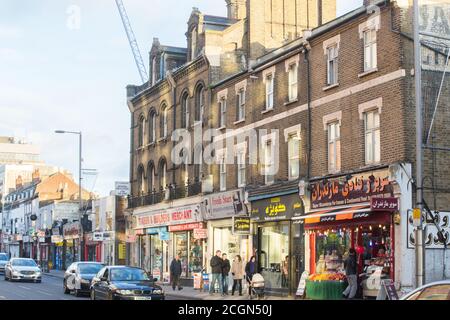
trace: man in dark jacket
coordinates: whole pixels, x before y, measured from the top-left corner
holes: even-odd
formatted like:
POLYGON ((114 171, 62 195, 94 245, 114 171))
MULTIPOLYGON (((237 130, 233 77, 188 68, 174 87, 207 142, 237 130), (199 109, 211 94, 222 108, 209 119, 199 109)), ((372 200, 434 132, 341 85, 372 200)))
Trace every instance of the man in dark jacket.
POLYGON ((217 250, 215 256, 211 258, 210 264, 211 268, 212 275, 212 279, 210 283, 210 294, 214 294, 216 281, 217 282, 219 283, 219 291, 223 297, 223 292, 222 265, 223 261, 221 257, 221 251, 217 250))
POLYGON ((357 280, 357 266, 358 268, 357 261, 356 253, 355 249, 351 248, 349 250, 349 254, 347 258, 344 262, 345 271, 348 282, 348 286, 344 292, 343 291, 343 296, 349 299, 353 299, 355 296, 357 292, 358 285, 357 280))
POLYGON ((229 279, 229 274, 231 267, 230 262, 227 258, 227 254, 225 252, 222 256, 222 268, 223 288, 223 293, 226 295, 228 295, 229 284, 228 277, 229 279))
POLYGON ((183 289, 179 284, 180 278, 182 271, 181 261, 178 254, 176 256, 171 263, 170 268, 170 277, 172 285, 173 291, 177 286, 179 291, 183 289))

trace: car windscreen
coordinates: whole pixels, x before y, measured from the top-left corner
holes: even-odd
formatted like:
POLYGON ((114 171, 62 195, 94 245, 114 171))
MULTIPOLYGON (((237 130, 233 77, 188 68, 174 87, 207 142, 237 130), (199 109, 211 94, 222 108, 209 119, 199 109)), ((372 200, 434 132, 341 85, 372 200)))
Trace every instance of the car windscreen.
POLYGON ((80 274, 96 274, 102 269, 103 265, 99 264, 79 264, 78 266, 78 270, 80 274))
POLYGON ((6 255, 4 254, 0 254, 0 261, 7 261, 8 259, 6 255))
POLYGON ((12 260, 11 264, 13 265, 11 266, 19 266, 32 267, 36 267, 37 265, 34 260, 23 259, 19 259, 17 260, 12 260))
POLYGON ((113 281, 136 281, 149 280, 149 278, 147 274, 144 270, 140 269, 130 268, 114 268, 110 270, 110 280, 113 281))

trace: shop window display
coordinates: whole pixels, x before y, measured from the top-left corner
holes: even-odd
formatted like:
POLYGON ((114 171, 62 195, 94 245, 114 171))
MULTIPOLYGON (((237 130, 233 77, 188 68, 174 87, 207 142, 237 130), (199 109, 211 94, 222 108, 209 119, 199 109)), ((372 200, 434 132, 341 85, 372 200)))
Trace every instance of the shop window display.
POLYGON ((279 225, 264 227, 260 228, 260 232, 261 250, 259 256, 259 266, 262 274, 265 280, 266 287, 269 289, 288 289, 289 261, 289 224, 281 224, 279 225))
POLYGON ((181 277, 188 277, 188 234, 187 232, 184 232, 180 233, 176 233, 175 236, 175 245, 174 252, 179 255, 181 261, 182 271, 181 277))
POLYGON ((151 249, 150 253, 151 257, 151 269, 153 277, 157 278, 161 280, 163 276, 163 244, 161 240, 159 239, 159 235, 152 235, 150 240, 151 246, 150 250, 151 249))
POLYGON ((194 239, 193 234, 191 231, 190 238, 190 245, 189 266, 189 270, 190 274, 194 273, 201 272, 203 268, 203 251, 202 240, 198 239, 194 239))
POLYGON ((214 228, 214 245, 213 252, 216 252, 216 250, 220 250, 227 255, 233 259, 236 255, 240 254, 239 237, 232 234, 232 227, 226 227, 224 228, 214 228))

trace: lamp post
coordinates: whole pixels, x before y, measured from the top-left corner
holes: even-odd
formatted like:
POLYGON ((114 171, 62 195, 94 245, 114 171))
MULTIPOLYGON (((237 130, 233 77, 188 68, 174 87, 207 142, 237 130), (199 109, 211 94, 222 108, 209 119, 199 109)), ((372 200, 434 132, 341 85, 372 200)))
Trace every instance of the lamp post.
POLYGON ((60 130, 56 130, 55 133, 60 134, 74 134, 79 136, 79 212, 80 234, 80 251, 79 260, 82 261, 83 242, 83 236, 82 215, 83 210, 82 195, 82 132, 77 132, 60 130))

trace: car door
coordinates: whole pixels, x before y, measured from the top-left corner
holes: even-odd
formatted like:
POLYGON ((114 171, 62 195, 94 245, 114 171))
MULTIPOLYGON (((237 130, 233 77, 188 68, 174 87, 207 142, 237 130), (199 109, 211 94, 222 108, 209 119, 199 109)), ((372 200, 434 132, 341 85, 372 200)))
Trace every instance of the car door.
POLYGON ((74 288, 74 283, 75 277, 73 272, 76 268, 76 263, 72 263, 66 271, 65 270, 64 278, 66 285, 66 286, 69 290, 73 290, 74 288))
POLYGON ((109 269, 107 268, 105 268, 104 273, 100 275, 99 280, 97 283, 96 292, 95 291, 97 299, 104 300, 107 298, 108 292, 108 287, 109 285, 107 280, 108 278, 109 273, 109 269))
POLYGON ((5 266, 5 277, 9 278, 10 280, 11 276, 11 261, 8 261, 6 265, 5 266))

